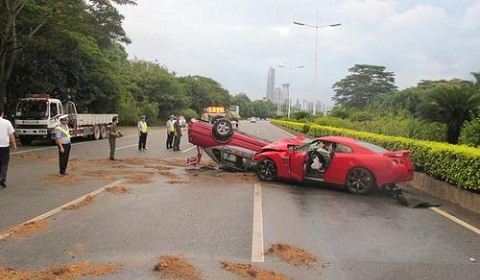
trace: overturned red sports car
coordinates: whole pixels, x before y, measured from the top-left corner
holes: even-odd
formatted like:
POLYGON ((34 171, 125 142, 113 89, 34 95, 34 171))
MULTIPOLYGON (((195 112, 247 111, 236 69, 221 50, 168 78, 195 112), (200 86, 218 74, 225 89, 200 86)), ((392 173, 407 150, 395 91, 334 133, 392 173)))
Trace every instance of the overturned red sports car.
MULTIPOLYGON (((252 157, 270 142, 256 138, 233 129, 231 122, 227 118, 215 119, 212 123, 202 120, 192 119, 189 124, 188 135, 189 142, 201 148, 217 163, 229 169, 244 171, 253 170, 255 163, 252 157)), ((196 164, 200 162, 201 152, 197 155, 196 164)), ((191 162, 196 162, 192 158, 191 162)))
POLYGON ((410 151, 406 150, 398 151, 389 151, 379 146, 351 138, 339 136, 328 136, 312 139, 300 136, 300 137, 271 142, 265 141, 234 130, 230 122, 225 119, 221 119, 213 124, 196 120, 191 121, 189 127, 189 141, 203 149, 216 162, 228 168, 247 171, 253 169, 261 180, 270 181, 280 179, 300 182, 305 181, 315 181, 347 186, 348 190, 354 193, 367 193, 377 186, 392 186, 396 183, 408 181, 414 178, 413 164, 410 158, 410 151))

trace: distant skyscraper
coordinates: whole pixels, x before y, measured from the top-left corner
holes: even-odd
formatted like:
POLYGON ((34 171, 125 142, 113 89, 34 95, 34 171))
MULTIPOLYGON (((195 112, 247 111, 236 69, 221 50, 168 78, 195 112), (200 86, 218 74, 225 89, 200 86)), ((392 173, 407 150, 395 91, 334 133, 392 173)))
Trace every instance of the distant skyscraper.
POLYGON ((276 103, 278 102, 278 98, 279 97, 275 98, 275 94, 274 90, 275 86, 275 70, 272 66, 268 71, 267 79, 267 83, 266 96, 267 100, 272 101, 270 102, 276 103))

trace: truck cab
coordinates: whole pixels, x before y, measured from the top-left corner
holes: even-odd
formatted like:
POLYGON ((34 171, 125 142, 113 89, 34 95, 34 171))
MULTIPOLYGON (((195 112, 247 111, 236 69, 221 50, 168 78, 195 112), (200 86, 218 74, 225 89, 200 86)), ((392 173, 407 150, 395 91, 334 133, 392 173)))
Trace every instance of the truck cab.
POLYGON ((70 134, 71 138, 88 137, 95 140, 102 139, 108 137, 108 130, 110 127, 112 119, 116 114, 78 113, 74 102, 70 100, 63 102, 60 99, 52 98, 47 94, 34 94, 21 99, 18 103, 15 114, 15 130, 22 144, 27 145, 36 139, 54 139, 54 130, 60 123, 59 117, 64 114, 68 115, 70 134))
POLYGON ((30 144, 34 139, 43 138, 52 138, 54 129, 60 122, 58 118, 60 115, 64 114, 64 108, 62 102, 58 99, 52 98, 47 94, 35 94, 20 100, 17 105, 15 115, 15 130, 22 144, 30 144))

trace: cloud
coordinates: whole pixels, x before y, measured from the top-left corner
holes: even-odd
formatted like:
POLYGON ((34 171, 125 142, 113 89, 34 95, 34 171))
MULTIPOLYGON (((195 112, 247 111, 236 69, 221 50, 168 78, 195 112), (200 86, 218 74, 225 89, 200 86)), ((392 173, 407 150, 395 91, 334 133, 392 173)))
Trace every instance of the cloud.
POLYGON ((120 8, 120 12, 126 16, 124 27, 133 44, 126 47, 130 55, 152 61, 156 60, 179 75, 200 75, 210 77, 218 81, 232 94, 245 93, 253 100, 262 98, 266 90, 266 75, 270 66, 277 69, 277 86, 290 81, 295 98, 311 99, 314 83, 314 70, 318 75, 318 90, 323 102, 331 104, 332 85, 349 74, 347 70, 355 64, 372 64, 384 66, 395 73, 399 88, 414 86, 422 79, 432 79, 471 78, 470 72, 479 72, 480 59, 480 1, 467 0, 449 1, 427 0, 296 0, 232 0, 226 1, 212 0, 201 2, 189 0, 141 0, 137 6, 120 8), (340 27, 315 29, 310 27, 294 25, 293 21, 316 25, 316 10, 319 25, 342 23, 340 27), (277 64, 294 65, 305 65, 305 68, 290 71, 278 68, 277 64), (317 51, 317 63, 315 67, 315 55, 317 51))

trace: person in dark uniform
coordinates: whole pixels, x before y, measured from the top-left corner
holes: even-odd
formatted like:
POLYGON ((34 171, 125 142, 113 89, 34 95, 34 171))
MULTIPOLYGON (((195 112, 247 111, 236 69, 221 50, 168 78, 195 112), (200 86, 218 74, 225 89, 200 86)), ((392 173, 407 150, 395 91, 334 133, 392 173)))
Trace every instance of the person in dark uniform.
POLYGON ((116 116, 112 118, 112 123, 110 127, 109 139, 110 151, 110 160, 115 160, 116 138, 121 137, 124 135, 118 130, 117 125, 119 120, 117 116, 116 116))
POLYGON ((69 159, 69 156, 71 148, 71 139, 68 126, 68 115, 61 115, 60 118, 60 124, 54 129, 55 135, 55 140, 57 145, 59 149, 59 174, 63 176, 69 174, 66 171, 69 159))
POLYGON ((174 138, 173 151, 180 151, 179 145, 180 147, 180 142, 182 134, 181 122, 182 116, 178 115, 180 116, 177 116, 177 119, 174 124, 174 138))

